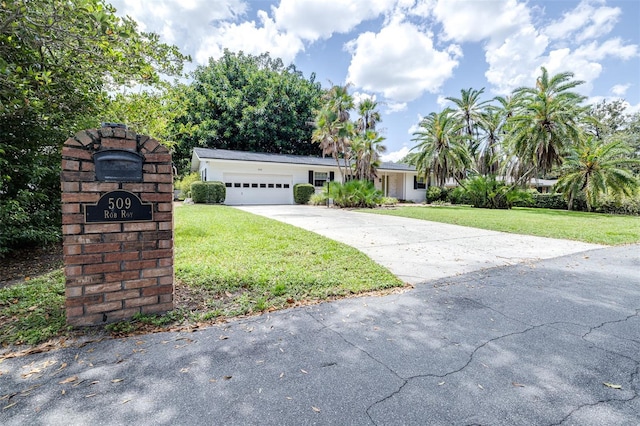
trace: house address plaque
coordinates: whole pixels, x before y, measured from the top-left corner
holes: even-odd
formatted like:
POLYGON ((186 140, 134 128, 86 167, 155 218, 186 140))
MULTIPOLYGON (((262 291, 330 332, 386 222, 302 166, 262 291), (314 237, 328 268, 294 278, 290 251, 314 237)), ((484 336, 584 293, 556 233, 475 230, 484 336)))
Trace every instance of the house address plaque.
POLYGON ((142 203, 139 197, 132 192, 119 190, 105 193, 95 205, 85 205, 85 223, 123 222, 134 221, 153 221, 152 204, 148 203, 142 203))

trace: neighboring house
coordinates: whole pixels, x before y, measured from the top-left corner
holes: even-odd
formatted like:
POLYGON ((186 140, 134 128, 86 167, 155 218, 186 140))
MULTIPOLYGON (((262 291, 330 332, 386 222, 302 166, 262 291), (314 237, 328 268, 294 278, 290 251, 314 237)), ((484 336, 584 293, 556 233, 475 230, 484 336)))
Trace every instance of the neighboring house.
MULTIPOLYGON (((222 181, 226 188, 225 204, 231 205, 254 204, 293 204, 293 185, 300 183, 311 183, 318 193, 327 181, 340 180, 340 175, 335 160, 331 157, 321 158, 317 157, 281 154, 258 153, 218 149, 195 148, 192 157, 192 171, 199 171, 202 181, 222 181)), ((375 186, 386 196, 417 202, 424 202, 426 197, 426 186, 423 180, 418 178, 414 167, 406 164, 383 162, 378 168, 378 177, 375 181, 375 186)))

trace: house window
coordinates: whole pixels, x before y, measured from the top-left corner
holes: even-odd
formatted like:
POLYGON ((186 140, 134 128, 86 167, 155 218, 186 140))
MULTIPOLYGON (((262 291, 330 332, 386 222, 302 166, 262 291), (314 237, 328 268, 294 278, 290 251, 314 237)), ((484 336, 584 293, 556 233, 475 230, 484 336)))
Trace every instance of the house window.
POLYGON ((234 183, 234 188, 240 188, 241 186, 241 184, 239 183, 234 183))
POLYGON ((426 189, 426 181, 424 177, 425 176, 420 177, 416 176, 414 176, 414 189, 426 189))
POLYGON ((329 177, 328 173, 326 172, 314 172, 314 186, 317 187, 322 187, 327 181, 329 177))
POLYGON ((232 183, 228 182, 226 182, 225 185, 225 187, 230 188, 232 187, 232 183))

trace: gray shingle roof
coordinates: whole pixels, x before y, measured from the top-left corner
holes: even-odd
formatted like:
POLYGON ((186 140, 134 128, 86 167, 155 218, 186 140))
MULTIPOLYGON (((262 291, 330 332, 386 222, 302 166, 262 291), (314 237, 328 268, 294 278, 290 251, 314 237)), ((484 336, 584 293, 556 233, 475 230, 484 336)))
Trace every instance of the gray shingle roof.
MULTIPOLYGON (((242 151, 218 149, 200 148, 195 148, 194 151, 199 159, 220 159, 225 160, 248 161, 276 163, 297 164, 301 164, 319 166, 336 166, 335 160, 331 157, 319 157, 284 154, 259 153, 242 151)), ((377 168, 381 170, 408 171, 415 171, 415 167, 400 163, 384 162, 377 168)))

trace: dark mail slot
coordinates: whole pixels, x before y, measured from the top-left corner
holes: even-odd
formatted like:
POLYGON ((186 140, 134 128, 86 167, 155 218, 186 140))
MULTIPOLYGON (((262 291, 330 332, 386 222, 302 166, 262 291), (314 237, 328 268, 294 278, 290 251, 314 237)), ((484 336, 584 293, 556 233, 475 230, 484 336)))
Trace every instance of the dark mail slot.
POLYGON ((94 153, 94 158, 96 177, 98 181, 117 182, 141 182, 143 178, 142 170, 143 156, 135 152, 123 150, 105 150, 94 153))

